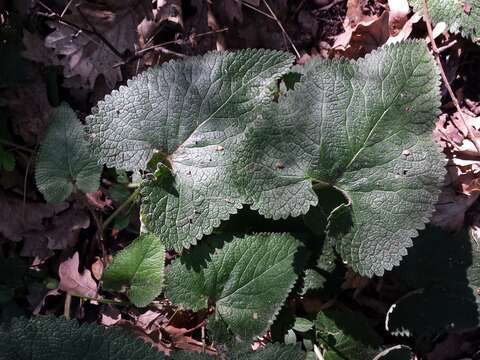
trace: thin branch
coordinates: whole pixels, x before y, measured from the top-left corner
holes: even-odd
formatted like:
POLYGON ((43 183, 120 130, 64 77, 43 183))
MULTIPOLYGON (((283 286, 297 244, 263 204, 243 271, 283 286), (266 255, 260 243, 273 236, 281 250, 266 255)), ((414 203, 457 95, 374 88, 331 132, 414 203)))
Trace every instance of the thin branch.
POLYGON ((101 34, 98 32, 94 25, 90 22, 81 9, 81 4, 77 4, 76 8, 82 18, 87 24, 91 29, 91 30, 108 48, 118 57, 122 60, 124 60, 124 56, 101 34))
POLYGON ((278 18, 269 5, 267 1, 268 0, 263 0, 263 2, 271 14, 274 19, 277 23, 281 30, 284 35, 289 42, 293 49, 298 59, 299 58, 300 60, 301 56, 299 52, 294 44, 292 40, 281 23, 278 18))
POLYGON ((100 298, 88 297, 89 296, 80 295, 72 293, 67 293, 67 296, 72 296, 83 300, 94 301, 104 304, 123 305, 130 305, 130 303, 122 301, 118 301, 100 298))
MULTIPOLYGON (((185 57, 185 55, 178 53, 164 47, 174 44, 180 45, 186 43, 188 40, 178 39, 177 40, 173 40, 158 44, 147 47, 136 52, 133 56, 121 63, 116 64, 112 67, 115 68, 127 64, 140 58, 146 53, 150 51, 159 49, 161 51, 175 55, 181 57, 185 57)), ((215 34, 227 31, 230 29, 226 27, 218 30, 214 30, 203 33, 197 35, 193 35, 190 39, 196 39, 201 37, 215 34)))
POLYGON ((103 231, 105 231, 110 224, 115 218, 120 213, 131 203, 135 201, 140 192, 140 187, 139 187, 116 209, 105 221, 103 224, 103 231))
POLYGON ((63 18, 66 13, 71 5, 73 1, 74 0, 70 0, 67 4, 64 9, 60 15, 61 18, 63 18))
POLYGON ((440 57, 440 52, 437 46, 434 38, 433 33, 428 7, 427 0, 423 0, 423 5, 424 19, 426 23, 428 35, 429 36, 432 48, 442 79, 447 90, 459 114, 461 120, 467 131, 466 137, 473 143, 477 151, 480 152, 480 141, 475 136, 470 126, 466 122, 463 112, 461 109, 459 102, 454 93, 451 87, 447 77, 444 70, 440 57))
POLYGON ((457 40, 456 39, 452 41, 446 45, 442 46, 443 47, 438 48, 439 53, 441 53, 450 48, 456 44, 457 44, 457 40))
POLYGON ((335 0, 330 3, 318 9, 320 11, 326 11, 333 7, 334 6, 344 1, 342 0, 335 0))
POLYGON ((83 33, 89 40, 96 44, 100 46, 102 45, 102 43, 90 36, 92 35, 96 37, 96 34, 91 31, 87 29, 82 28, 79 26, 65 19, 60 17, 61 16, 57 14, 52 12, 48 13, 37 12, 37 15, 50 19, 50 20, 58 22, 60 24, 70 28, 71 30, 76 31, 79 35, 79 33, 83 33))
POLYGON ((236 2, 241 4, 246 7, 270 19, 275 21, 275 18, 271 15, 263 11, 248 3, 242 0, 235 0, 236 2))
POLYGON ((24 146, 11 142, 7 140, 0 139, 0 144, 11 147, 17 149, 21 150, 30 154, 34 154, 35 152, 34 150, 24 146))

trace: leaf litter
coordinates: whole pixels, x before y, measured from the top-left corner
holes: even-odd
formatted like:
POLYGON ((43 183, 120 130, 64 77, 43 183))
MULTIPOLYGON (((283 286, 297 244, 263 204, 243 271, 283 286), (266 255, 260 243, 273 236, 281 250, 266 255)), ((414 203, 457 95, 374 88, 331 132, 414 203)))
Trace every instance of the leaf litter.
MULTIPOLYGON (((218 48, 220 36, 219 29, 226 28, 223 44, 226 48, 263 47, 293 51, 293 46, 299 50, 302 63, 316 57, 361 57, 379 46, 415 37, 427 37, 416 29, 422 25, 421 15, 411 12, 406 1, 267 1, 285 30, 280 28, 261 0, 244 1, 224 0, 212 5, 199 0, 181 2, 178 13, 173 10, 180 3, 173 1, 155 1, 153 9, 150 1, 73 1, 63 16, 73 27, 51 16, 47 23, 49 31, 23 30, 24 57, 45 66, 58 67, 62 80, 59 89, 70 91, 71 100, 87 112, 92 103, 76 95, 72 89, 83 88, 88 96, 94 98, 93 93, 106 93, 145 68, 184 55, 199 54, 218 48), (155 45, 159 46, 130 61, 138 51, 155 45), (197 35, 212 32, 204 37, 197 35)), ((18 253, 48 263, 58 260, 58 255, 75 249, 74 257, 61 262, 57 275, 63 290, 91 297, 97 296, 97 284, 104 266, 99 253, 91 244, 95 225, 86 209, 76 203, 43 204, 36 198, 24 200, 8 191, 0 194, 0 231, 3 244, 23 242, 18 253)), ((464 125, 456 112, 445 105, 434 134, 448 158, 448 174, 432 222, 450 230, 457 230, 473 225, 472 230, 478 232, 479 214, 477 201, 480 194, 480 155, 467 135, 466 125, 478 138, 480 126, 479 113, 469 111, 480 107, 478 98, 466 97, 462 109, 468 115, 464 125)), ((148 337, 162 351, 169 353, 174 347, 200 352, 206 345, 198 334, 202 321, 196 316, 176 311, 172 304, 165 303, 158 307, 153 306, 134 316, 115 304, 98 306, 101 323, 108 326, 128 326, 148 337)), ((35 86, 20 87, 7 95, 10 123, 16 140, 27 145, 37 145, 43 137, 51 107, 44 77, 37 78, 35 86)), ((343 287, 375 298, 391 296, 388 291, 380 296, 372 288, 380 285, 375 282, 369 283, 349 272, 343 287)), ((100 192, 86 194, 96 215, 111 212, 112 202, 100 192)), ((128 229, 120 232, 114 244, 107 244, 111 254, 133 239, 128 229)), ((450 46, 456 39, 445 32, 445 25, 439 24, 435 36, 443 46, 450 46)), ((34 312, 43 313, 53 310, 51 304, 62 298, 51 290, 56 300, 42 301, 34 312)), ((456 68, 451 77, 461 93, 462 66, 456 68)), ((51 1, 44 2, 60 16, 68 2, 59 7, 51 1)), ((452 343, 464 343, 463 338, 448 338, 445 345, 451 353, 452 343)), ((29 11, 50 12, 38 4, 29 11)), ((437 348, 429 357, 436 360, 441 349, 437 348)), ((16 180, 15 189, 23 189, 24 184, 16 180)), ((466 2, 464 12, 474 11, 466 2)), ((452 47, 444 50, 446 54, 458 50, 452 47)))

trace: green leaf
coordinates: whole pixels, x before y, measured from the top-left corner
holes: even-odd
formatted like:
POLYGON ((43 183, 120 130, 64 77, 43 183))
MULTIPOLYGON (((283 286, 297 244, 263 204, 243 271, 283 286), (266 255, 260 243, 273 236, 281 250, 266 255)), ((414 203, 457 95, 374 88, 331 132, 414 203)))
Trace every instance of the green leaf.
POLYGON ((167 359, 164 355, 145 342, 129 335, 125 332, 117 329, 106 330, 102 327, 94 324, 84 324, 80 327, 77 321, 68 321, 60 318, 48 317, 37 317, 30 320, 19 318, 12 320, 10 327, 0 329, 0 360, 48 360, 52 359, 85 360, 154 360, 167 359))
POLYGON ((410 360, 414 359, 414 355, 409 347, 402 345, 396 345, 385 350, 378 354, 377 355, 373 360, 410 360))
MULTIPOLYGON (((480 36, 480 0, 468 0, 463 1, 455 0, 427 0, 428 6, 429 14, 434 25, 440 22, 445 22, 449 28, 450 31, 454 33, 460 33, 465 37, 469 37, 475 40, 480 36)), ((416 12, 423 13, 423 0, 410 0, 416 12)))
POLYGON ((119 291, 126 287, 128 297, 132 303, 139 307, 147 306, 153 299, 159 295, 163 287, 165 256, 165 249, 158 238, 154 235, 150 234, 142 234, 127 247, 119 252, 113 257, 113 261, 103 274, 102 279, 104 289, 108 290, 119 291))
POLYGON ((382 341, 378 334, 373 330, 368 321, 361 313, 351 311, 347 309, 331 308, 319 313, 315 322, 317 333, 317 338, 326 350, 324 356, 325 360, 347 360, 368 359, 380 345, 382 341))
POLYGON ((254 337, 264 333, 276 316, 297 278, 303 257, 299 241, 287 234, 259 234, 242 237, 222 238, 223 244, 219 242, 214 249, 207 249, 206 240, 200 245, 192 248, 190 252, 175 261, 166 274, 166 296, 175 304, 195 310, 207 308, 209 304, 215 304, 215 319, 224 322, 235 337, 248 342, 254 337))
POLYGON ((233 53, 210 53, 201 57, 192 57, 182 61, 173 61, 146 71, 98 103, 97 107, 87 121, 94 150, 107 165, 130 170, 145 169, 152 156, 159 153, 172 170, 172 176, 156 181, 148 181, 143 187, 142 219, 148 228, 160 236, 168 249, 173 248, 178 251, 193 244, 204 235, 208 234, 224 220, 241 208, 243 203, 241 189, 234 188, 231 168, 237 166, 233 161, 233 155, 242 140, 245 127, 254 119, 260 107, 273 99, 272 84, 288 70, 293 60, 291 54, 274 51, 248 49, 233 53))
POLYGON ((416 290, 399 299, 396 303, 392 305, 387 315, 386 327, 392 334, 402 336, 411 336, 418 338, 433 339, 437 334, 453 330, 457 331, 473 328, 479 325, 480 314, 478 292, 480 285, 480 249, 477 244, 465 231, 452 235, 434 227, 428 227, 415 241, 410 253, 396 271, 409 286, 416 290))
POLYGON ((86 192, 92 192, 98 189, 100 179, 101 169, 90 152, 88 143, 84 137, 84 130, 82 125, 74 112, 67 104, 63 102, 53 113, 48 131, 43 141, 37 162, 35 175, 37 186, 48 202, 60 202, 64 200, 76 189, 86 192))
POLYGON ((295 319, 295 323, 293 327, 293 330, 300 332, 306 332, 313 328, 313 323, 309 320, 304 318, 298 317, 295 319))
POLYGON ((235 153, 238 172, 235 177, 238 188, 244 188, 251 207, 267 217, 278 219, 307 213, 310 207, 323 200, 314 193, 314 188, 333 187, 343 194, 346 204, 339 205, 329 216, 328 234, 345 262, 362 275, 380 275, 397 265, 412 244, 411 240, 429 219, 434 208, 445 171, 443 157, 431 136, 440 103, 438 70, 425 44, 418 42, 407 42, 384 47, 357 61, 337 60, 315 60, 295 88, 261 114, 247 133, 241 148, 235 153))

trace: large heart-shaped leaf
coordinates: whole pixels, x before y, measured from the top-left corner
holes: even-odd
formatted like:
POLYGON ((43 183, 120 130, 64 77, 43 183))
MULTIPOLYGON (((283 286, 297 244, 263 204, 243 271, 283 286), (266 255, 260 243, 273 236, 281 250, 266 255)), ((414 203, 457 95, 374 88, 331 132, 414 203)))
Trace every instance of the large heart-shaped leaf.
POLYGON ((84 129, 75 113, 68 104, 64 103, 54 110, 48 130, 42 144, 36 166, 35 178, 38 187, 48 202, 60 202, 66 199, 75 188, 85 192, 95 192, 98 188, 100 179, 101 169, 96 160, 89 151, 89 145, 85 138, 84 129))
POLYGON ((343 260, 363 275, 378 275, 398 264, 412 244, 411 239, 430 217, 437 199, 444 172, 442 156, 431 136, 439 105, 439 82, 437 68, 425 45, 419 42, 409 42, 386 47, 370 54, 356 62, 344 60, 325 61, 319 60, 311 64, 297 87, 259 116, 247 133, 241 150, 236 152, 238 170, 235 177, 237 188, 245 189, 249 203, 262 214, 275 219, 301 215, 323 198, 317 198, 314 187, 333 187, 342 193, 348 203, 339 205, 329 216, 328 232, 343 260))
POLYGON ((143 189, 142 215, 147 227, 160 235, 167 247, 179 250, 194 243, 242 207, 243 201, 241 191, 233 186, 232 172, 231 168, 236 166, 233 155, 242 140, 245 127, 254 119, 262 105, 272 100, 275 80, 288 70, 293 59, 290 54, 264 50, 244 50, 234 53, 210 53, 202 57, 193 57, 183 61, 170 62, 160 67, 150 69, 129 82, 127 87, 122 87, 105 98, 87 120, 93 144, 93 149, 107 165, 133 170, 146 168, 148 160, 157 152, 171 166, 172 176, 162 180, 147 182, 143 189))
POLYGON ((217 320, 225 323, 229 330, 240 339, 248 341, 264 332, 272 322, 296 280, 304 257, 299 250, 300 243, 293 236, 286 234, 259 234, 242 237, 217 238, 216 248, 208 248, 208 240, 192 249, 175 262, 166 274, 167 292, 166 296, 176 304, 195 310, 206 308, 211 304, 215 304, 215 316, 217 320))

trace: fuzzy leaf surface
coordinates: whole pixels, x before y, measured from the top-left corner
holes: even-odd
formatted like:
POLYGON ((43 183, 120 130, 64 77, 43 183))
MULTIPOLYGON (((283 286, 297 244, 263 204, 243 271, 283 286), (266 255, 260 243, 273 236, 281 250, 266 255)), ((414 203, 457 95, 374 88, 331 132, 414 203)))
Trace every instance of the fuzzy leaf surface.
POLYGON ((42 144, 36 164, 35 178, 37 186, 48 202, 60 202, 64 200, 71 194, 75 187, 86 193, 96 191, 99 185, 101 168, 89 150, 89 145, 86 139, 83 127, 73 110, 65 103, 64 103, 54 110, 48 130, 42 144))
MULTIPOLYGON (((470 37, 474 40, 480 36, 480 0, 470 0, 466 1, 450 0, 427 0, 428 6, 429 14, 434 25, 440 22, 445 22, 451 32, 460 34, 465 37, 470 37)), ((411 2, 415 10, 423 14, 423 0, 412 0, 411 2)))
POLYGON ((147 306, 153 299, 159 295, 163 287, 165 256, 165 248, 157 237, 151 234, 143 234, 135 240, 127 247, 116 254, 113 258, 113 262, 104 273, 102 279, 104 288, 109 290, 120 291, 123 287, 127 287, 127 295, 132 303, 139 307, 147 306))
POLYGON ((237 187, 245 189, 251 206, 267 217, 278 219, 307 213, 310 207, 323 200, 315 194, 312 184, 336 187, 349 202, 336 207, 329 216, 328 235, 344 260, 363 276, 382 275, 385 270, 397 265, 412 244, 411 239, 430 217, 437 199, 444 172, 444 161, 431 135, 440 103, 438 74, 434 61, 424 44, 417 42, 407 42, 384 47, 357 61, 339 60, 320 60, 311 64, 294 90, 288 93, 259 116, 246 134, 246 140, 237 154, 237 187))
POLYGON ((146 71, 98 103, 97 108, 87 120, 94 150, 107 165, 130 170, 145 169, 154 153, 160 153, 171 164, 171 176, 146 183, 143 188, 142 218, 149 229, 162 237, 167 248, 179 251, 184 247, 188 247, 236 212, 244 203, 242 190, 233 186, 234 153, 242 140, 245 127, 255 118, 260 107, 273 99, 273 83, 289 69, 293 59, 290 54, 273 51, 249 49, 233 53, 210 53, 201 57, 194 57, 181 61, 174 61, 146 71))
POLYGON ((86 324, 79 326, 78 321, 69 321, 61 318, 47 317, 38 317, 31 320, 19 318, 13 320, 9 328, 0 328, 0 360, 46 360, 58 358, 73 360, 155 360, 167 359, 164 355, 146 343, 119 330, 113 329, 106 330, 102 327, 94 324, 86 324))
POLYGON ((287 234, 256 234, 243 237, 225 238, 218 249, 207 252, 200 245, 193 248, 179 260, 175 261, 167 273, 167 296, 173 303, 195 311, 207 307, 209 303, 215 304, 215 319, 226 323, 229 330, 236 336, 247 341, 264 332, 273 321, 297 278, 302 258, 300 244, 295 238, 287 234), (200 259, 205 259, 204 264, 200 259))

